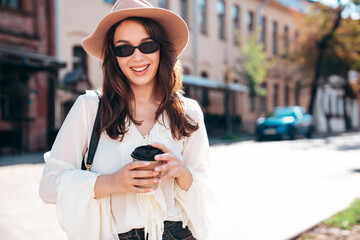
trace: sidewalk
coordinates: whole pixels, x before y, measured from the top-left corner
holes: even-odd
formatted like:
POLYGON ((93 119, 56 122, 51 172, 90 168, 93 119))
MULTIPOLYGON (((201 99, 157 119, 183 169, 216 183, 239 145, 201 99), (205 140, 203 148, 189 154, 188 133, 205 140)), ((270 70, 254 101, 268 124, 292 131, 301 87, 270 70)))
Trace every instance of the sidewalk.
POLYGON ((0 239, 3 240, 55 240, 67 240, 66 234, 61 229, 57 221, 55 206, 46 204, 41 201, 38 193, 39 183, 44 165, 43 157, 43 153, 33 153, 27 154, 0 157, 0 190, 1 194, 0 203, 0 239))

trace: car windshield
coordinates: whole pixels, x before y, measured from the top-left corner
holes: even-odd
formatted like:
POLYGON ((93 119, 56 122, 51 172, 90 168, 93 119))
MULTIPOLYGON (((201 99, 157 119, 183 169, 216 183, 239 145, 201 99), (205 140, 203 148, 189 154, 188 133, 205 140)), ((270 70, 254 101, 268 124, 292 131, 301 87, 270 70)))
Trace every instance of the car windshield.
POLYGON ((278 108, 276 109, 267 116, 268 117, 281 117, 294 116, 296 115, 293 109, 289 108, 278 108))

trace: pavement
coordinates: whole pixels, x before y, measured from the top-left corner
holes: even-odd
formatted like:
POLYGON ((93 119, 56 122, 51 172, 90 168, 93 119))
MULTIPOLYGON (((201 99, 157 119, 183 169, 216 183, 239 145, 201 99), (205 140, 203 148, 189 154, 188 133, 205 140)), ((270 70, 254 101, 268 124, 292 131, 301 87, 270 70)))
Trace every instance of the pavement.
MULTIPOLYGON (((350 150, 350 154, 346 155, 342 152, 331 152, 337 160, 343 156, 350 158, 346 163, 348 168, 339 171, 339 161, 328 159, 319 159, 316 167, 311 161, 304 160, 307 165, 301 166, 297 163, 286 160, 261 162, 255 161, 236 161, 241 164, 247 165, 237 165, 239 169, 230 169, 223 164, 215 164, 215 169, 219 174, 214 174, 216 179, 213 183, 219 194, 223 197, 212 210, 213 216, 217 216, 210 240, 277 240, 290 239, 324 219, 344 208, 354 199, 360 197, 360 192, 353 191, 360 185, 360 168, 356 164, 358 154, 360 134, 344 144, 343 138, 338 140, 343 146, 350 150), (272 171, 276 172, 280 165, 288 170, 270 179, 266 179, 272 171), (230 184, 236 175, 241 176, 239 183, 230 184), (317 173, 318 169, 324 169, 325 179, 317 173), (351 169, 357 174, 349 174, 346 169, 351 169), (284 178, 293 179, 286 182, 284 178), (357 145, 351 145, 355 140, 357 145), (309 170, 309 166, 315 167, 309 170), (309 176, 308 180, 303 178, 309 176)), ((61 229, 57 221, 54 205, 48 205, 42 202, 38 194, 39 183, 44 165, 42 153, 27 154, 7 156, 0 156, 0 240, 67 240, 66 235, 61 229)), ((247 149, 251 152, 259 151, 261 145, 262 151, 279 150, 287 154, 287 149, 293 148, 298 151, 314 155, 324 138, 317 141, 305 142, 306 140, 263 143, 255 143, 251 141, 223 144, 217 143, 211 147, 212 160, 224 158, 224 154, 230 154, 250 158, 249 155, 242 156, 247 149)))

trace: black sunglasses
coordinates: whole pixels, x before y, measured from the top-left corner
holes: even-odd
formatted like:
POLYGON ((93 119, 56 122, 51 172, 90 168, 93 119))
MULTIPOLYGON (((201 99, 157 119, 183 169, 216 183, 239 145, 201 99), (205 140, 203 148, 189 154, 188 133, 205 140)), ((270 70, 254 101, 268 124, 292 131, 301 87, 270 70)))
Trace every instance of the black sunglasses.
POLYGON ((113 53, 118 57, 126 57, 131 56, 134 52, 137 47, 142 53, 147 54, 153 53, 159 50, 160 48, 160 43, 156 41, 147 41, 149 42, 144 42, 137 46, 133 46, 128 44, 115 47, 114 46, 113 53))

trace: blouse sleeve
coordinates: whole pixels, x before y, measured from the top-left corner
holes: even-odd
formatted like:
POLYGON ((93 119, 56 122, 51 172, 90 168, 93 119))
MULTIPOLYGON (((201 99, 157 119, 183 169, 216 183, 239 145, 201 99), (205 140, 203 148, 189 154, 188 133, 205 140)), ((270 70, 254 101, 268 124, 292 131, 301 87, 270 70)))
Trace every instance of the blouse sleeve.
POLYGON ((58 134, 50 152, 44 154, 46 164, 44 168, 39 190, 40 196, 45 203, 56 203, 56 209, 59 222, 64 231, 67 233, 69 239, 117 239, 115 227, 111 215, 109 196, 98 199, 94 199, 94 188, 96 180, 99 174, 93 172, 80 170, 83 157, 87 149, 87 145, 89 140, 89 129, 92 129, 97 109, 98 99, 94 92, 89 92, 77 99, 65 120, 58 134), (105 224, 106 228, 100 225, 100 219, 105 224))
POLYGON ((40 183, 40 196, 45 203, 56 203, 57 195, 56 188, 57 190, 56 182, 66 170, 72 170, 80 168, 82 157, 87 148, 87 133, 88 125, 86 113, 86 107, 84 101, 84 96, 80 96, 75 102, 59 131, 51 150, 51 151, 44 154, 44 158, 46 163, 40 183))
POLYGON ((187 224, 196 239, 206 239, 209 228, 209 224, 206 212, 206 203, 211 195, 206 181, 209 169, 209 146, 207 134, 204 122, 203 114, 197 102, 193 100, 187 100, 192 102, 186 103, 186 113, 200 126, 197 130, 191 134, 191 136, 185 139, 182 155, 185 163, 192 173, 193 179, 193 183, 187 191, 183 190, 175 183, 175 199, 181 210, 181 214, 180 217, 185 227, 187 224))

